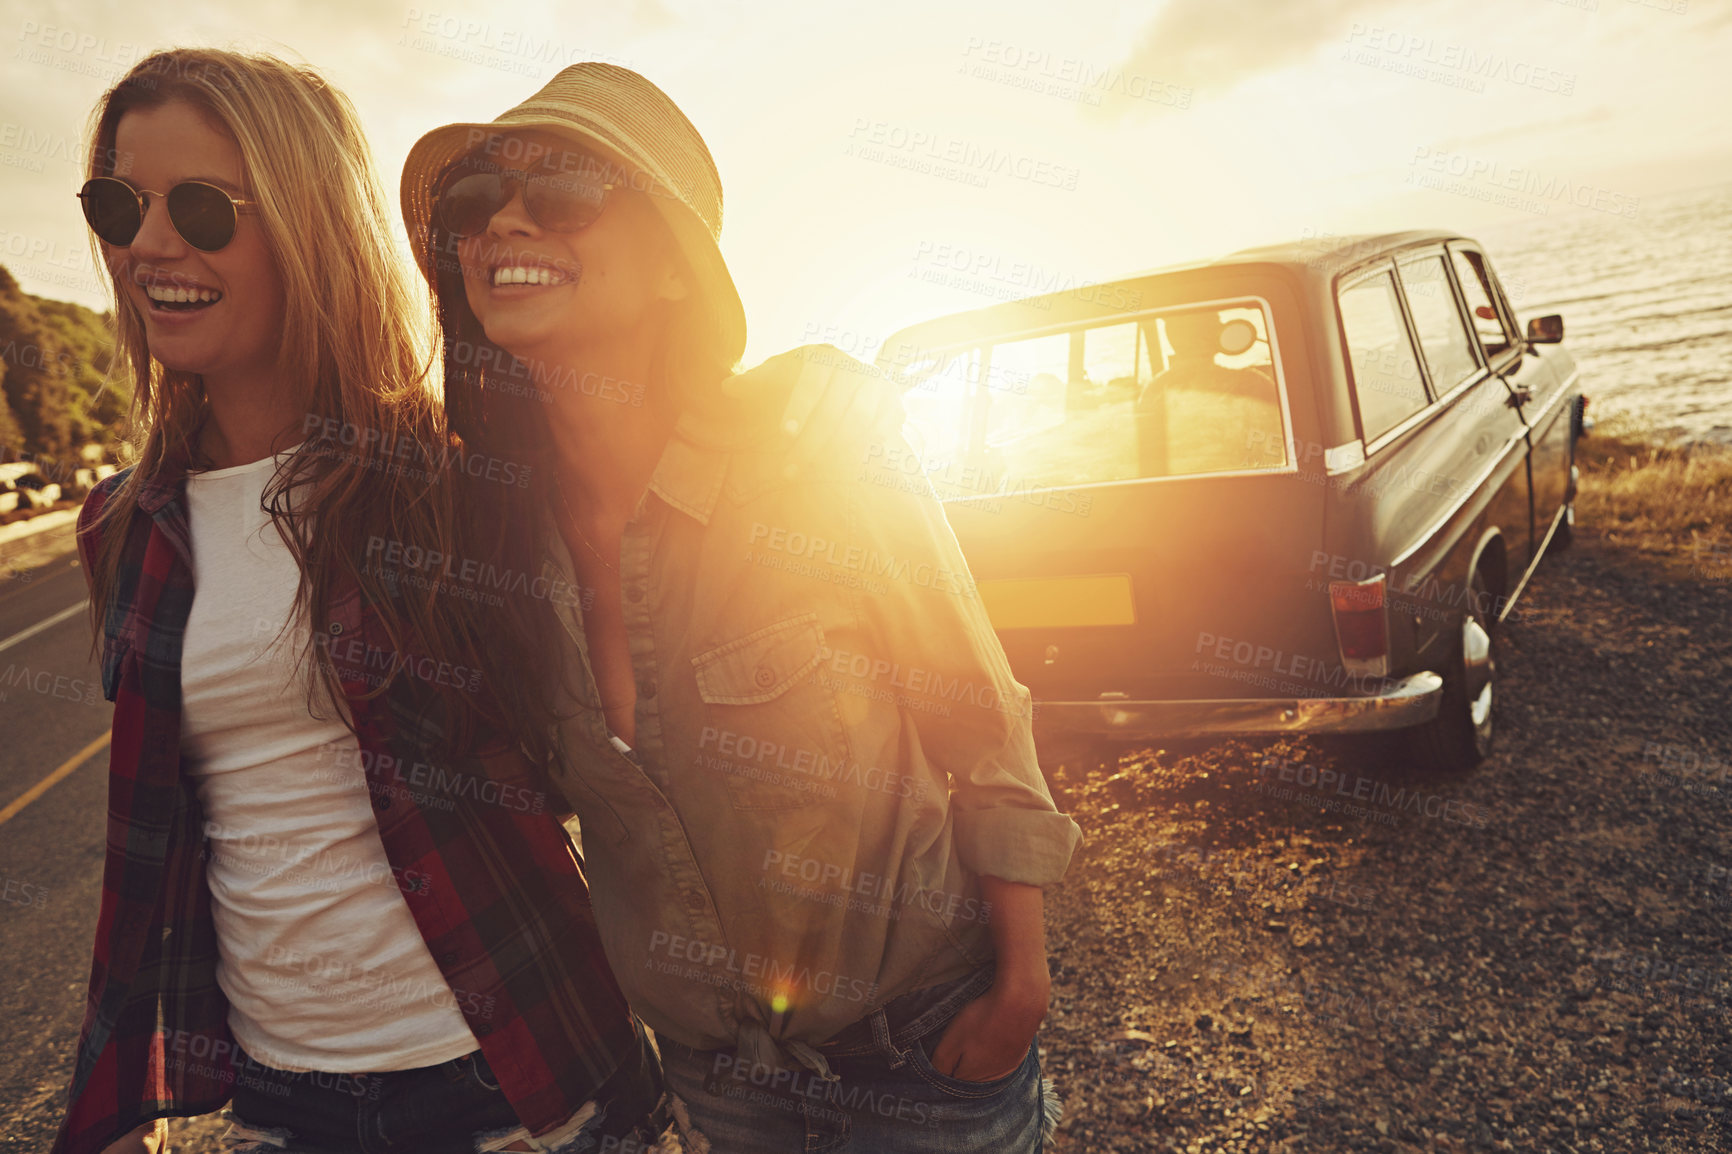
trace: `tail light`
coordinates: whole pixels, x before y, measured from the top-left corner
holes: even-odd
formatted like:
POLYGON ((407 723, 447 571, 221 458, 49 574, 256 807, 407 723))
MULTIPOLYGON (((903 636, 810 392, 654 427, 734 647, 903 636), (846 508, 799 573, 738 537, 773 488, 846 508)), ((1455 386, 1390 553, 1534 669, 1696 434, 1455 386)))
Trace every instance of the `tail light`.
POLYGON ((1339 645, 1344 666, 1349 673, 1358 676, 1386 677, 1388 670, 1388 632, 1386 612, 1386 584, 1384 575, 1380 574, 1365 581, 1332 581, 1329 586, 1331 603, 1339 645))

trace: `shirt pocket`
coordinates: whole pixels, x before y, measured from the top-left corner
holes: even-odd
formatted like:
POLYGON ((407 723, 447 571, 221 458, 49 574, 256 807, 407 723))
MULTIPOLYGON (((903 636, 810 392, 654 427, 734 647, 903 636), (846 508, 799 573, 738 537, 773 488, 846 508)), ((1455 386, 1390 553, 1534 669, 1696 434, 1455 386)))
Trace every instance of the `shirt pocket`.
POLYGON ((691 658, 706 714, 698 761, 703 770, 723 775, 735 808, 754 810, 794 809, 829 800, 837 794, 836 777, 847 762, 848 750, 845 731, 833 692, 815 674, 827 649, 817 612, 807 612, 753 631, 691 658))

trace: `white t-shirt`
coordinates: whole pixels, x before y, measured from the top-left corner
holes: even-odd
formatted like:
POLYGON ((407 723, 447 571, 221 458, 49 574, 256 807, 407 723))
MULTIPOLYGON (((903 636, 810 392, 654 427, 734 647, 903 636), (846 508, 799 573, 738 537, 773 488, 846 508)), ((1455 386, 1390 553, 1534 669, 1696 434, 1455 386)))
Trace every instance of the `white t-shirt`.
POLYGON ((229 1023, 236 1040, 254 1059, 275 1068, 355 1073, 430 1066, 479 1048, 420 932, 388 863, 366 787, 358 742, 339 718, 315 719, 308 709, 309 662, 297 666, 308 638, 305 623, 284 632, 297 593, 298 565, 261 505, 261 494, 282 457, 187 476, 195 589, 182 652, 182 751, 203 805, 212 854, 207 871, 219 951, 217 980, 230 1005, 229 1023))

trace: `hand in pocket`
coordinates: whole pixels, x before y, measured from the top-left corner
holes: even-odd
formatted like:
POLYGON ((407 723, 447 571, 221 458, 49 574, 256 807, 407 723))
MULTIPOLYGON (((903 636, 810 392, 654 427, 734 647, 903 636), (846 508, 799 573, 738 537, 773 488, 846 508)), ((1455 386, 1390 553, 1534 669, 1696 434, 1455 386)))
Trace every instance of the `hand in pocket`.
POLYGON ((1006 1077, 1021 1066, 1047 1009, 1046 998, 1019 997, 1003 993, 997 984, 985 994, 964 1006, 952 1020, 931 1052, 931 1065, 940 1073, 960 1081, 991 1082, 1006 1077))

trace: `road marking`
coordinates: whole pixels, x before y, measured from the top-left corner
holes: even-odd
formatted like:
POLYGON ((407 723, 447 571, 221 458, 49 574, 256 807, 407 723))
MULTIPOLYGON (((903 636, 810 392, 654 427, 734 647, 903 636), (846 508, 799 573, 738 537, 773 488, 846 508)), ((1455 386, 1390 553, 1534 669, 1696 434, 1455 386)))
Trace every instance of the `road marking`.
POLYGON ((49 790, 53 786, 76 770, 96 752, 110 744, 112 733, 106 733, 93 741, 0 811, 0 825, 2 825, 49 790))
POLYGON ((3 651, 67 619, 84 610, 87 604, 87 599, 64 609, 0 642, 0 651, 3 651))

